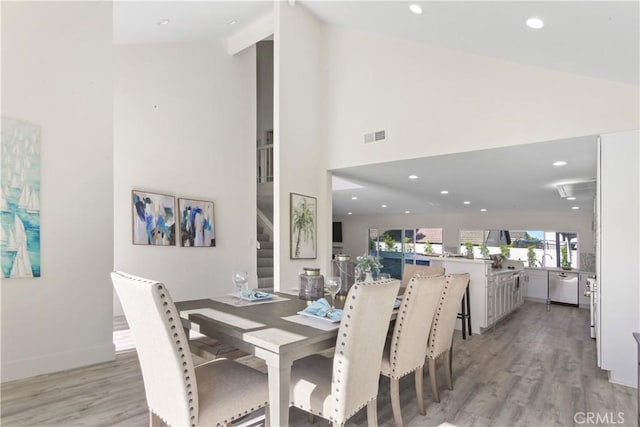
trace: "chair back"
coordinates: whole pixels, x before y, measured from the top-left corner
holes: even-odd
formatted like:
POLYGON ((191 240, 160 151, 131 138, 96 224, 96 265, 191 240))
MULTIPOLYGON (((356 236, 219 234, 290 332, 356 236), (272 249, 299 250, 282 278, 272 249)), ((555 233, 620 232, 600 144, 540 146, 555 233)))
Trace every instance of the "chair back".
POLYGON ((389 367, 390 377, 398 379, 424 365, 428 344, 429 335, 436 310, 438 306, 445 283, 445 275, 431 276, 422 276, 420 273, 411 278, 405 290, 403 300, 398 312, 390 345, 389 367))
POLYGON ((379 377, 383 351, 394 303, 399 287, 399 281, 394 279, 380 281, 354 284, 347 294, 341 323, 339 328, 333 364, 333 374, 331 388, 332 399, 334 403, 334 413, 329 415, 334 423, 342 424, 368 403, 377 398, 379 377))
POLYGON ((425 276, 445 275, 445 268, 438 266, 429 266, 414 264, 404 264, 403 268, 402 281, 402 286, 405 287, 407 286, 410 280, 415 274, 419 273, 425 276))
POLYGON ((162 283, 119 272, 112 272, 111 277, 133 335, 142 372, 148 407, 167 424, 173 426, 189 426, 198 424, 198 394, 194 368, 188 342, 180 320, 180 315, 173 302, 167 289, 162 283))
POLYGON ((463 273, 461 274, 450 274, 446 276, 445 284, 439 304, 437 308, 429 339, 429 348, 427 356, 431 358, 436 358, 451 347, 455 325, 460 306, 461 301, 470 280, 470 273, 463 273))

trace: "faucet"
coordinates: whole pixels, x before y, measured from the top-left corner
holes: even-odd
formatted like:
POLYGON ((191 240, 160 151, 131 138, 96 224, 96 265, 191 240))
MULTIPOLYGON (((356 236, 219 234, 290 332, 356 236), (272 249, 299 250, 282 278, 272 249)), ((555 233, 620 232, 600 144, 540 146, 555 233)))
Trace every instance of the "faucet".
POLYGON ((539 263, 540 267, 544 268, 546 266, 545 263, 545 257, 548 256, 549 256, 550 260, 554 259, 553 258, 549 253, 545 253, 542 257, 540 262, 539 263))

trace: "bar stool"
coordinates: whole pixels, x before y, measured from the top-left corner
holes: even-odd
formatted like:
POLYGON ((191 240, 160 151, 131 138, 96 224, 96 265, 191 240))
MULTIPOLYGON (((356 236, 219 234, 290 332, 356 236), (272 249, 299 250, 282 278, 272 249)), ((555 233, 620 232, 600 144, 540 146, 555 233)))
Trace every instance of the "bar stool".
POLYGON ((461 303, 461 311, 457 315, 457 319, 462 319, 462 338, 466 340, 466 334, 467 328, 469 336, 473 335, 472 334, 471 320, 470 307, 470 294, 469 285, 468 283, 461 303))

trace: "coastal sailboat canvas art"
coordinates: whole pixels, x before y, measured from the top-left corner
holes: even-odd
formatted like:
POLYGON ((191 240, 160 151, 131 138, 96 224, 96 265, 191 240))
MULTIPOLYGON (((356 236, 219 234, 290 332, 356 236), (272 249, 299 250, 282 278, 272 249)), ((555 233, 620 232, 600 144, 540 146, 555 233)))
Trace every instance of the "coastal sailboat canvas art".
POLYGON ((2 128, 0 148, 1 152, 0 199, 0 246, 2 273, 4 278, 22 278, 41 277, 40 261, 40 151, 41 131, 38 125, 24 121, 2 117, 2 128))

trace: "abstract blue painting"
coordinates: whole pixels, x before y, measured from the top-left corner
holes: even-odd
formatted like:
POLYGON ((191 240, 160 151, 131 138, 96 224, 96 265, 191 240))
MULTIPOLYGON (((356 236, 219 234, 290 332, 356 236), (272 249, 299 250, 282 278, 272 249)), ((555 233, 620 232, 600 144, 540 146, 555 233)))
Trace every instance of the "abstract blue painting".
POLYGON ((197 200, 178 198, 178 207, 180 214, 180 238, 181 246, 186 247, 216 247, 213 207, 213 202, 197 200))
POLYGON ((2 117, 1 147, 0 204, 0 247, 2 271, 3 278, 28 278, 41 276, 40 255, 40 147, 41 131, 38 125, 24 121, 2 117))
POLYGON ((132 190, 133 244, 146 245, 169 246, 175 246, 176 242, 175 237, 175 224, 176 220, 175 211, 175 198, 171 196, 148 192, 132 190))

